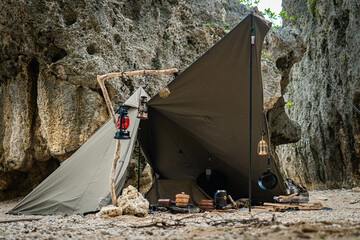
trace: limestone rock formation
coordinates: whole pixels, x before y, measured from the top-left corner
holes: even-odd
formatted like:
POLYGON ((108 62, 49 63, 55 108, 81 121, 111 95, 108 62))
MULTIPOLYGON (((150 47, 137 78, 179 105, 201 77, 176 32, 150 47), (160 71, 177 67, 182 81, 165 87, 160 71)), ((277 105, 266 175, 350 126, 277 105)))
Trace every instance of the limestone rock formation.
POLYGON ((136 188, 135 188, 131 185, 127 186, 129 187, 123 189, 122 194, 117 200, 118 202, 119 207, 123 210, 123 214, 128 215, 132 215, 142 217, 147 215, 148 213, 149 206, 149 202, 138 192, 136 188))
POLYGON ((287 176, 296 180, 313 189, 351 187, 359 184, 360 176, 360 114, 351 106, 346 101, 337 91, 341 93, 359 109, 360 102, 360 2, 356 0, 310 0, 283 0, 283 6, 289 17, 294 16, 296 20, 286 20, 285 24, 298 30, 301 41, 305 44, 307 49, 302 60, 292 67, 289 77, 289 82, 284 99, 292 103, 291 109, 287 109, 287 114, 301 126, 301 140, 297 143, 279 146, 280 164, 287 176))
POLYGON ((114 217, 119 216, 123 214, 122 208, 121 207, 117 207, 112 205, 109 205, 102 208, 101 209, 97 215, 97 216, 106 217, 106 216, 110 217, 114 217))
POLYGON ((144 194, 148 192, 151 188, 154 181, 152 168, 151 168, 149 164, 146 164, 146 165, 142 173, 141 172, 140 181, 140 193, 144 194))
MULTIPOLYGON (((143 170, 141 167, 140 172, 141 172, 140 177, 140 193, 144 195, 146 193, 150 190, 154 181, 152 168, 151 168, 149 164, 145 162, 144 158, 142 158, 142 160, 140 164, 140 166, 144 166, 143 170)), ((131 159, 128 167, 127 176, 127 180, 124 185, 124 188, 130 185, 134 186, 137 190, 138 188, 138 160, 132 159, 131 159)))

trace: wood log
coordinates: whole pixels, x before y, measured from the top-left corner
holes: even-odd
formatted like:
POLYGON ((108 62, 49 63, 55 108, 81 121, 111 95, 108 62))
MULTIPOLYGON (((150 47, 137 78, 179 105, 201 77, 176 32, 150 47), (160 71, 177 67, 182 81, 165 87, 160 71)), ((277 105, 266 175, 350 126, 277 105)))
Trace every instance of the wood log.
POLYGON ((287 204, 275 203, 270 203, 266 202, 265 201, 264 206, 270 206, 281 207, 286 206, 291 204, 287 204))
POLYGON ((116 148, 114 156, 114 160, 112 166, 110 174, 110 191, 112 202, 114 206, 118 207, 117 196, 116 197, 115 186, 115 182, 114 184, 115 176, 115 172, 118 160, 119 160, 120 156, 120 154, 121 144, 119 139, 117 139, 116 142, 116 148))
POLYGON ((288 196, 282 195, 278 196, 278 198, 284 200, 292 197, 295 196, 296 196, 300 193, 292 193, 294 194, 286 195, 288 196))
POLYGON ((228 195, 228 198, 231 203, 232 207, 236 209, 238 208, 238 206, 236 202, 232 199, 231 195, 228 195))
POLYGON ((158 70, 139 70, 127 72, 118 72, 110 73, 99 76, 97 78, 103 81, 109 78, 118 77, 122 77, 140 75, 146 75, 144 74, 153 75, 159 75, 166 74, 177 73, 179 69, 175 68, 170 68, 172 69, 158 70))
POLYGON ((277 211, 283 211, 291 209, 296 210, 320 210, 324 207, 323 206, 321 203, 317 202, 315 203, 291 203, 287 204, 275 203, 264 203, 264 207, 258 209, 264 209, 268 208, 271 212, 272 211, 271 208, 272 208, 277 211))
POLYGON ((117 130, 117 123, 114 110, 112 104, 107 90, 104 83, 105 79, 103 81, 98 75, 97 80, 101 88, 106 104, 110 115, 113 121, 115 129, 116 132, 117 130))

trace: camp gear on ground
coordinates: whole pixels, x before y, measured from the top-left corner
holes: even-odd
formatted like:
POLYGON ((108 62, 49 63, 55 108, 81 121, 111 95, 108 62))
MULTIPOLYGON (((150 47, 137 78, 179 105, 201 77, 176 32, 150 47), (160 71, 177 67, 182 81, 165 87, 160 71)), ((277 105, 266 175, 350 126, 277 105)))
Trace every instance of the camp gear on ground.
POLYGON ((214 210, 215 208, 214 201, 212 200, 201 200, 199 204, 200 205, 198 205, 201 210, 214 210))
POLYGON ((138 112, 137 118, 144 120, 148 119, 148 112, 147 101, 147 97, 145 96, 141 96, 139 103, 138 112))
POLYGON ((202 199, 207 199, 211 200, 212 198, 205 193, 195 182, 194 180, 186 179, 157 179, 150 190, 145 196, 147 198, 151 205, 156 205, 159 199, 174 199, 174 196, 180 192, 183 191, 191 196, 189 200, 189 204, 198 205, 202 199))
POLYGON ((190 196, 186 194, 183 191, 181 194, 177 194, 175 195, 176 199, 176 206, 187 206, 187 205, 189 201, 190 196))
POLYGON ((119 130, 115 135, 114 139, 130 139, 130 132, 125 129, 128 129, 130 122, 130 120, 128 116, 127 106, 124 105, 120 107, 117 112, 119 114, 117 122, 117 127, 119 130))
POLYGON ((287 203, 305 203, 309 202, 309 196, 298 195, 300 194, 298 193, 294 193, 287 196, 282 195, 278 196, 274 196, 274 200, 278 201, 276 202, 287 203))
POLYGON ((158 202, 158 206, 169 206, 171 204, 171 200, 169 199, 159 199, 158 202))
POLYGON ((288 195, 295 193, 298 193, 303 196, 308 197, 309 197, 309 193, 306 187, 299 183, 294 182, 292 179, 287 178, 286 180, 285 178, 285 183, 287 187, 286 192, 287 196, 288 195))
POLYGON ((264 190, 269 190, 273 189, 277 186, 278 182, 278 178, 276 174, 275 174, 270 171, 270 156, 268 156, 267 172, 265 172, 259 177, 258 181, 258 185, 264 190))
POLYGON ((199 187, 203 190, 210 196, 214 196, 215 192, 219 189, 227 189, 227 177, 223 174, 215 170, 211 169, 211 174, 208 179, 206 172, 207 169, 203 172, 197 177, 196 182, 199 187))
POLYGON ((222 208, 226 207, 227 203, 227 194, 226 190, 217 190, 215 194, 214 195, 214 201, 216 208, 220 209, 224 209, 222 208))

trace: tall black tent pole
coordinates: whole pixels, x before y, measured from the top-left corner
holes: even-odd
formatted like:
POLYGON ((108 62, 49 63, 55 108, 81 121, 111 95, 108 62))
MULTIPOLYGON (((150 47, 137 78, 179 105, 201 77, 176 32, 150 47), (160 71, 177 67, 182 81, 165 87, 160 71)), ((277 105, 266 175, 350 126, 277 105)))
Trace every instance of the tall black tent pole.
POLYGON ((140 141, 141 131, 139 130, 141 130, 139 126, 138 131, 138 192, 140 192, 140 168, 141 156, 140 141))
POLYGON ((249 175, 249 212, 251 212, 251 193, 252 195, 251 188, 251 165, 252 157, 251 159, 252 151, 252 58, 253 46, 255 43, 255 39, 253 21, 253 15, 251 12, 250 16, 251 20, 250 33, 251 33, 250 42, 250 90, 249 116, 249 175))

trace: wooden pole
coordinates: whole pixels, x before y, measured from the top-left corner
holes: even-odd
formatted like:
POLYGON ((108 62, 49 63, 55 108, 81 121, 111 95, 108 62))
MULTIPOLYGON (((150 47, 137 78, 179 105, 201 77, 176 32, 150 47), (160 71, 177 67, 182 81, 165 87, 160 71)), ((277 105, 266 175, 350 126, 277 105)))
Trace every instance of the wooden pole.
POLYGON ((139 70, 128 72, 117 72, 105 74, 97 77, 99 78, 97 79, 103 80, 103 81, 109 78, 118 77, 122 77, 140 75, 146 75, 144 74, 151 75, 159 75, 166 74, 177 73, 179 69, 175 68, 170 68, 172 69, 158 70, 139 70))
MULTIPOLYGON (((114 109, 113 109, 109 95, 105 85, 105 80, 116 77, 122 77, 148 74, 149 75, 154 75, 169 74, 178 72, 178 68, 170 68, 172 69, 158 70, 140 70, 128 72, 120 72, 110 73, 102 75, 97 75, 97 80, 101 88, 108 110, 114 123, 115 131, 117 131, 117 121, 115 115, 114 109)), ((111 170, 109 179, 110 183, 110 191, 112 202, 114 206, 118 206, 115 190, 115 182, 114 184, 115 176, 115 172, 118 160, 119 160, 120 156, 121 143, 118 138, 114 155, 114 159, 111 170)))
POLYGON ((99 75, 98 77, 97 75, 97 80, 101 88, 109 113, 112 119, 116 130, 117 130, 117 122, 115 117, 115 113, 113 108, 111 102, 108 92, 105 85, 105 79, 102 80, 99 75))

